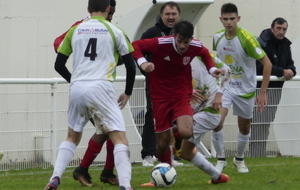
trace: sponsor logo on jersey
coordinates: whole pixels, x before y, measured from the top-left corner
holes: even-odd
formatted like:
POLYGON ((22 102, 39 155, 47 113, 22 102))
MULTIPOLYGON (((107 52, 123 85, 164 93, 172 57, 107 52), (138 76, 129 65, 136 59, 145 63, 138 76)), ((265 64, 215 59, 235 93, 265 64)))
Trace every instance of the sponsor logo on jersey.
POLYGON ((228 82, 229 86, 233 87, 234 88, 242 88, 242 82, 229 82, 229 84, 228 82))
POLYGON ((186 65, 190 63, 190 61, 191 57, 183 57, 183 64, 186 65))
POLYGON ((107 29, 103 29, 95 28, 97 29, 92 28, 84 29, 79 28, 78 31, 78 35, 83 34, 103 34, 108 33, 108 30, 107 29))
POLYGON ((223 47, 223 50, 226 51, 234 52, 236 51, 232 48, 228 47, 223 47))

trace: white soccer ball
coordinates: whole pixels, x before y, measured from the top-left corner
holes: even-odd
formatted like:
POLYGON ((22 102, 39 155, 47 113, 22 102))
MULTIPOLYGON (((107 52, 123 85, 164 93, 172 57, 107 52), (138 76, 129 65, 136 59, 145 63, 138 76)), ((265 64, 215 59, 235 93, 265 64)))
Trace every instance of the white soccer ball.
POLYGON ((170 165, 167 163, 160 163, 153 168, 150 175, 151 176, 151 180, 157 188, 165 188, 170 187, 175 184, 177 175, 175 168, 170 165))

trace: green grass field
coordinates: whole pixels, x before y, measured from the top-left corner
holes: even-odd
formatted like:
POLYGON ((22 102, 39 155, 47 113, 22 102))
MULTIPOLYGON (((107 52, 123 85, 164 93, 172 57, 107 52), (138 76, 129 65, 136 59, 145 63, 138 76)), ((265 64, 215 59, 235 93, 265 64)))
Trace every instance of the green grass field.
MULTIPOLYGON (((176 167, 177 175, 177 180, 174 186, 173 186, 168 189, 177 190, 293 190, 300 189, 300 180, 299 176, 300 166, 300 158, 290 157, 272 157, 270 158, 245 158, 245 160, 250 172, 245 174, 238 173, 232 162, 232 158, 227 158, 228 166, 222 171, 231 177, 228 183, 215 185, 207 183, 210 177, 202 171, 185 161, 185 166, 176 167)), ((29 170, 6 171, 0 171, 0 190, 21 190, 25 189, 36 190, 42 190, 47 183, 51 175, 52 169, 27 169, 29 170)), ((58 189, 61 190, 83 190, 87 189, 96 190, 117 190, 120 188, 99 182, 99 175, 103 167, 90 167, 90 173, 96 186, 91 188, 83 187, 76 181, 72 177, 72 172, 75 168, 68 168, 63 176, 61 183, 58 189)), ((132 187, 139 190, 145 190, 158 189, 155 187, 140 187, 140 184, 150 181, 149 174, 152 168, 146 168, 141 166, 141 164, 134 164, 132 168, 132 187)), ((216 159, 209 159, 212 163, 216 163, 216 159)))

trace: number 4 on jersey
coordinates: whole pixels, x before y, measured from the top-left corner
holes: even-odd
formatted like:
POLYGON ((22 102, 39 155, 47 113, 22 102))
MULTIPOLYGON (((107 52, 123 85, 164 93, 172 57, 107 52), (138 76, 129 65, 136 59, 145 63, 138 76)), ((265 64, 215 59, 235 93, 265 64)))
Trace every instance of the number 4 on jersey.
POLYGON ((96 49, 97 42, 97 38, 90 38, 84 54, 85 57, 90 57, 90 60, 94 61, 97 56, 96 49))

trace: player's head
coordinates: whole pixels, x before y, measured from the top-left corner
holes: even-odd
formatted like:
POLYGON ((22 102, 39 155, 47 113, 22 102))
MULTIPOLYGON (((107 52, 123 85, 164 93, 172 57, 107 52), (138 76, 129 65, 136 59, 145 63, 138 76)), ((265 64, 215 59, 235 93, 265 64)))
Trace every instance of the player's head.
POLYGON ((88 9, 89 13, 97 12, 101 12, 103 13, 107 12, 108 14, 110 7, 109 9, 110 4, 110 0, 89 0, 88 3, 88 9))
POLYGON ((271 30, 274 35, 277 39, 282 40, 284 38, 288 28, 288 22, 283 18, 279 17, 275 19, 274 19, 271 25, 271 30))
POLYGON ((227 4, 223 4, 221 8, 221 13, 220 20, 222 23, 224 27, 227 31, 235 31, 237 28, 237 22, 239 22, 240 18, 240 16, 238 14, 238 10, 236 5, 232 3, 225 3, 227 4))
POLYGON ((178 52, 181 54, 185 53, 187 51, 193 36, 194 29, 193 24, 188 21, 178 21, 180 22, 176 23, 173 29, 173 32, 175 40, 176 47, 178 52))
POLYGON ((178 22, 180 14, 180 8, 177 2, 170 1, 165 3, 161 6, 160 12, 160 16, 165 26, 172 28, 173 28, 176 22, 178 22))
POLYGON ((107 20, 111 22, 111 21, 116 10, 116 1, 114 0, 110 0, 110 10, 106 19, 107 20))

